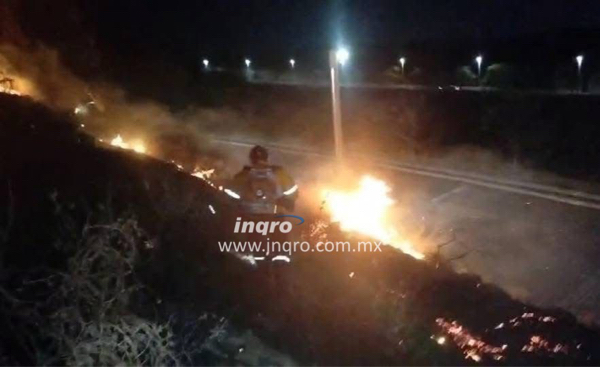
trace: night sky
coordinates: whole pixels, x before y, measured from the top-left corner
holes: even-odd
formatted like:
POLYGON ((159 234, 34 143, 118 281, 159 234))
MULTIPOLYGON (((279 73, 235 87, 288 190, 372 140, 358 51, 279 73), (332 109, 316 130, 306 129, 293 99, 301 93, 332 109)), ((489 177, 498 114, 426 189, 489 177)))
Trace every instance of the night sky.
POLYGON ((462 38, 475 39, 502 38, 558 29, 600 28, 600 1, 594 0, 365 0, 302 1, 278 0, 252 1, 248 0, 182 1, 109 1, 94 5, 99 26, 99 35, 109 42, 124 45, 162 45, 184 49, 195 49, 208 53, 236 50, 243 53, 277 49, 290 53, 295 50, 325 47, 332 44, 345 43, 357 46, 396 46, 411 41, 430 39, 462 38))
POLYGON ((480 51, 489 60, 512 63, 535 62, 536 68, 541 60, 546 62, 571 63, 574 54, 585 53, 587 62, 600 63, 600 0, 361 0, 212 0, 208 1, 154 0, 12 0, 21 4, 22 24, 34 37, 61 49, 67 49, 67 56, 77 55, 87 45, 98 48, 106 60, 114 59, 117 64, 134 63, 138 60, 166 59, 175 64, 186 64, 191 67, 204 57, 210 58, 212 65, 240 66, 244 57, 250 57, 256 67, 286 67, 288 58, 296 58, 299 68, 310 65, 326 65, 326 49, 343 44, 352 50, 352 63, 381 68, 395 63, 399 55, 407 56, 428 68, 435 64, 450 68, 467 63, 480 51))

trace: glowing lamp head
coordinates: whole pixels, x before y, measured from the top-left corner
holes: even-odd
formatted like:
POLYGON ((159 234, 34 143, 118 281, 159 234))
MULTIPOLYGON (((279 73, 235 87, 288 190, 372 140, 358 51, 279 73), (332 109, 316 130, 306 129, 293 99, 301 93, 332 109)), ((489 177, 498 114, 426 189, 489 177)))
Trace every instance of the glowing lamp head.
POLYGON ((349 58, 349 54, 348 50, 344 48, 341 48, 337 50, 335 55, 336 57, 337 62, 339 62, 342 66, 346 63, 349 58))
POLYGON ((480 66, 481 66, 483 58, 481 55, 478 55, 475 59, 476 63, 480 66))
POLYGON ((244 62, 247 68, 249 68, 251 64, 251 60, 247 58, 244 60, 244 62))
POLYGON ((576 61, 578 65, 578 67, 581 67, 584 59, 584 56, 583 55, 579 55, 577 56, 576 57, 576 61))
POLYGON ((209 65, 209 60, 207 59, 203 59, 202 64, 203 62, 203 64, 206 69, 209 65))
POLYGON ((406 61, 405 57, 401 57, 399 60, 400 63, 403 68, 404 66, 406 61))
POLYGON ((293 68, 295 67, 295 63, 296 63, 294 59, 290 59, 289 62, 290 66, 293 68))

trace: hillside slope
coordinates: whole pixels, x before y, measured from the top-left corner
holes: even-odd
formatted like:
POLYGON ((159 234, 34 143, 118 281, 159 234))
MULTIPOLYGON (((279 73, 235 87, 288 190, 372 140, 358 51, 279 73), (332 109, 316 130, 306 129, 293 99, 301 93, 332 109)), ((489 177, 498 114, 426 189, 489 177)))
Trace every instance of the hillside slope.
MULTIPOLYGON (((235 214, 226 196, 203 181, 157 159, 104 146, 82 132, 67 115, 56 114, 26 99, 0 95, 0 240, 0 325, 11 333, 2 333, 0 355, 9 364, 37 364, 40 356, 78 349, 47 341, 56 339, 56 329, 70 336, 69 328, 56 328, 55 320, 75 309, 87 325, 95 323, 94 305, 46 304, 67 284, 79 284, 73 266, 81 254, 99 243, 81 240, 90 228, 109 229, 107 244, 111 258, 119 264, 131 247, 116 246, 112 233, 129 234, 127 223, 135 221, 131 242, 136 244, 135 261, 125 261, 124 283, 138 282, 118 311, 114 311, 115 298, 100 298, 114 317, 111 322, 126 322, 132 317, 170 330, 170 342, 142 350, 139 355, 172 349, 179 363, 199 364, 412 365, 420 364, 595 365, 600 364, 600 334, 577 323, 574 317, 560 310, 543 310, 515 301, 497 287, 483 284, 478 277, 453 273, 441 258, 421 262, 388 247, 381 253, 294 254, 291 262, 276 266, 250 266, 235 257, 218 251, 217 241, 231 240, 230 218, 235 214), (25 305, 50 332, 26 322, 31 317, 11 305, 25 305)), ((319 235, 335 241, 348 237, 331 226, 317 230, 317 218, 307 218, 305 240, 319 235)), ((108 279, 92 279, 91 300, 103 289, 112 289, 111 272, 94 272, 94 266, 83 266, 87 273, 108 279)), ((147 358, 134 364, 169 364, 165 359, 147 358)), ((74 362, 60 355, 51 364, 74 362)), ((100 349, 92 336, 85 342, 100 349)), ((92 353, 89 362, 104 361, 92 353)), ((145 329, 137 328, 132 334, 138 336, 145 329)), ((132 361, 120 355, 121 361, 132 361)))

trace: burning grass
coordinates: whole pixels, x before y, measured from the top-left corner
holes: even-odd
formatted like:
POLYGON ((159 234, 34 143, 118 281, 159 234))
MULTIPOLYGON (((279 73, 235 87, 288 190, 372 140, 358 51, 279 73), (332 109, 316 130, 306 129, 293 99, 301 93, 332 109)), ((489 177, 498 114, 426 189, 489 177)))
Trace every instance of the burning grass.
POLYGON ((142 140, 134 140, 130 142, 123 139, 119 133, 115 138, 110 141, 110 144, 113 146, 128 150, 132 150, 136 152, 136 153, 145 154, 148 152, 146 146, 142 140))
POLYGON ((392 246, 417 259, 422 259, 426 256, 414 248, 413 244, 399 234, 392 223, 389 212, 394 202, 389 195, 391 190, 384 181, 366 175, 361 178, 358 188, 352 191, 344 191, 336 189, 324 189, 324 196, 325 208, 330 213, 332 222, 338 223, 343 231, 356 232, 375 239, 392 246))

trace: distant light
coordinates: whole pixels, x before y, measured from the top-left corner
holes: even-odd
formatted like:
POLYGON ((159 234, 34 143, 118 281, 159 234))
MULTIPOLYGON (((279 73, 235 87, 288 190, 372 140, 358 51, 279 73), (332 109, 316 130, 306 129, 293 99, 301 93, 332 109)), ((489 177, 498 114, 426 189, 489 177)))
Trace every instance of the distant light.
POLYGON ((442 337, 438 337, 436 340, 439 345, 441 345, 445 344, 446 340, 445 337, 441 336, 442 337))
POLYGON ((343 48, 339 48, 336 52, 336 60, 343 66, 345 63, 349 58, 349 53, 347 49, 343 48))
POLYGON ((244 60, 244 61, 247 68, 249 68, 251 64, 251 60, 247 58, 244 60))
POLYGON ((295 61, 294 59, 290 59, 289 62, 291 67, 294 68, 295 66, 295 61))
POLYGON ((481 55, 478 55, 475 59, 475 60, 479 66, 481 66, 483 58, 481 55))
POLYGON ((208 68, 209 64, 209 60, 207 59, 203 59, 203 61, 202 62, 205 68, 208 68))
POLYGON ((581 68, 584 58, 584 56, 583 55, 579 55, 577 56, 576 57, 576 61, 578 65, 579 68, 581 68))
POLYGON ((399 60, 400 63, 403 68, 404 66, 406 61, 405 57, 401 57, 399 60))

